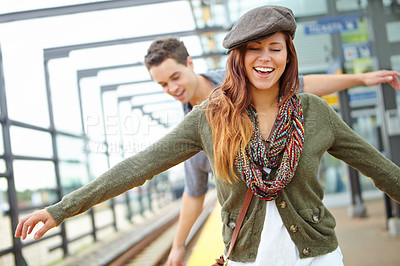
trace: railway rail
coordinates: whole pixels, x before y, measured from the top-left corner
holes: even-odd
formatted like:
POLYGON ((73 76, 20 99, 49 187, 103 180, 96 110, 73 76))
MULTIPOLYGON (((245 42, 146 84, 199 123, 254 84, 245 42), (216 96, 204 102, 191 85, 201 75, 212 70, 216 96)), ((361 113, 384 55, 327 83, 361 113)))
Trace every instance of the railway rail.
MULTIPOLYGON (((165 265, 171 248, 173 239, 176 231, 179 214, 178 214, 158 228, 159 229, 153 231, 149 236, 145 238, 139 243, 135 245, 107 265, 112 266, 127 265, 131 266, 156 265, 165 265)), ((214 207, 216 202, 216 196, 214 192, 213 195, 208 195, 204 209, 194 225, 185 243, 186 246, 193 245, 197 236, 200 233, 203 226, 214 207)))
MULTIPOLYGON (((59 266, 74 265, 83 265, 87 266, 96 265, 104 265, 111 266, 128 265, 132 266, 139 265, 144 266, 165 265, 170 251, 177 226, 181 204, 179 200, 170 206, 166 206, 165 209, 155 213, 153 217, 147 219, 138 226, 133 229, 118 236, 118 239, 94 248, 87 254, 78 258, 69 258, 59 266)), ((186 246, 194 245, 195 240, 213 209, 216 202, 216 195, 215 190, 210 190, 207 194, 205 200, 204 209, 194 225, 186 241, 186 246)))

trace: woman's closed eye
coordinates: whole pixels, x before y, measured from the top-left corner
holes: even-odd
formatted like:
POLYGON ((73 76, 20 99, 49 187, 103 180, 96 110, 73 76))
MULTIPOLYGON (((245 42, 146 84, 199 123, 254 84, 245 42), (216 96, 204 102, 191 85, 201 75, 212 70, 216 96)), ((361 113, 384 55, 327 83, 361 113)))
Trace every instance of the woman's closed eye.
POLYGON ((248 47, 247 50, 260 50, 260 48, 256 47, 248 47))

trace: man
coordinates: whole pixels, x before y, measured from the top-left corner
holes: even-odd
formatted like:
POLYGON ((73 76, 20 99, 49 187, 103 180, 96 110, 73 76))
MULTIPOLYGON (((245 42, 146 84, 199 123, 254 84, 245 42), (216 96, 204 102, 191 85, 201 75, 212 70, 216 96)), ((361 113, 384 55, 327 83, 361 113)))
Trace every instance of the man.
MULTIPOLYGON (((222 82, 225 76, 225 70, 212 71, 204 74, 195 74, 193 60, 189 55, 186 48, 182 42, 175 38, 156 39, 151 45, 145 58, 145 64, 148 69, 153 80, 159 83, 162 87, 164 91, 182 103, 185 115, 191 111, 192 107, 207 99, 211 91, 222 82)), ((204 152, 200 152, 185 162, 185 170, 186 180, 185 189, 182 198, 182 206, 177 231, 168 260, 167 266, 181 266, 183 262, 185 251, 185 242, 192 226, 202 210, 204 199, 208 186, 208 175, 211 171, 210 165, 204 152)), ((388 82, 395 90, 400 90, 400 83, 398 79, 400 72, 383 70, 379 71, 360 74, 328 75, 307 75, 300 78, 300 91, 311 93, 315 94, 319 96, 326 95, 358 85, 365 85, 370 86, 388 82)))

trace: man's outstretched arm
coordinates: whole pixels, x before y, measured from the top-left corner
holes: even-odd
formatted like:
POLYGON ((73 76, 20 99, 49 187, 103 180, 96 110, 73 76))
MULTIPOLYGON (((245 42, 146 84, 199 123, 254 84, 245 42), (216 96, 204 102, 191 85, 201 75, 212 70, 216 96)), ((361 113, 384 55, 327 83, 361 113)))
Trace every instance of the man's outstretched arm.
POLYGON ((182 203, 181 210, 176 233, 170 253, 168 259, 167 266, 183 266, 183 262, 185 253, 185 242, 189 234, 192 227, 196 220, 202 212, 205 195, 197 197, 193 197, 184 192, 182 198, 182 203))
POLYGON ((382 70, 378 71, 364 73, 354 74, 341 74, 337 75, 329 74, 316 74, 304 75, 304 88, 304 92, 311 93, 320 96, 328 95, 332 93, 337 92, 359 85, 374 86, 383 83, 389 83, 395 90, 400 91, 400 83, 398 78, 400 77, 400 73, 396 71, 388 70, 382 70))

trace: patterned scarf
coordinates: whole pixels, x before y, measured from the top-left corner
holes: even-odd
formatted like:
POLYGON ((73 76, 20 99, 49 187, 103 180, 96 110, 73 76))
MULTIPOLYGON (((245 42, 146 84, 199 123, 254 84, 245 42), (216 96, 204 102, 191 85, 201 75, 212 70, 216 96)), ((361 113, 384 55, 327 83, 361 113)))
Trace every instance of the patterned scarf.
POLYGON ((259 123, 256 110, 251 104, 246 111, 254 127, 254 131, 250 141, 245 149, 245 156, 239 151, 235 159, 235 163, 243 179, 256 196, 263 200, 273 200, 279 196, 281 190, 290 182, 294 175, 304 143, 303 111, 301 103, 297 96, 293 97, 280 106, 278 114, 271 134, 269 139, 270 143, 269 148, 264 141, 259 129, 259 123), (270 169, 278 167, 280 157, 282 157, 281 164, 277 170, 274 178, 269 178, 270 169), (283 150, 283 156, 280 155, 283 150))

